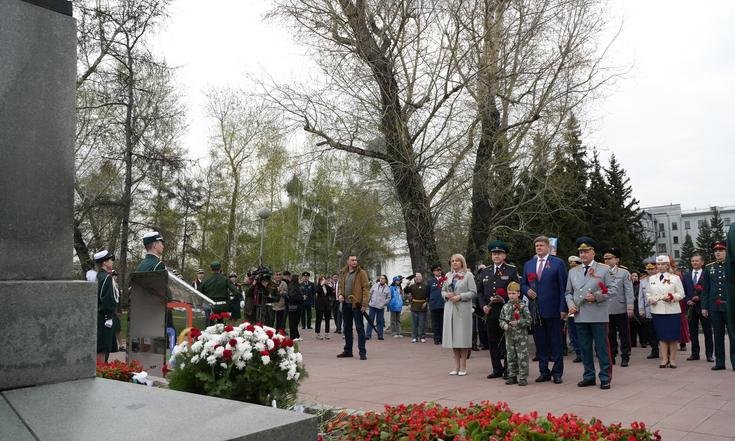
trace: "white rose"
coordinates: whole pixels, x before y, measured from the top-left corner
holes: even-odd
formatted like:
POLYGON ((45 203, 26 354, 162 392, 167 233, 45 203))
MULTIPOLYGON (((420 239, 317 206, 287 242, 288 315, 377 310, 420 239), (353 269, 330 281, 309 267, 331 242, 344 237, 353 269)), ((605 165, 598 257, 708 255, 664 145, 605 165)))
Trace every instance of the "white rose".
POLYGON ((261 359, 263 365, 266 365, 270 363, 270 361, 271 361, 269 356, 262 356, 261 359))

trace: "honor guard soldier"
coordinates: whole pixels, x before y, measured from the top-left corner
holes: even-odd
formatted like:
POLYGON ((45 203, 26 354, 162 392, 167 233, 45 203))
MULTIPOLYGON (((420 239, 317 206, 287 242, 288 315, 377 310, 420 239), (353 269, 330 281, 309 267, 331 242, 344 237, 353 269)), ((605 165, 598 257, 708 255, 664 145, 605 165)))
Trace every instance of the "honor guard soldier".
POLYGON ((710 369, 715 370, 725 370, 725 332, 727 331, 730 344, 730 357, 731 365, 735 371, 735 345, 733 339, 733 333, 727 322, 727 285, 725 265, 726 245, 725 241, 716 241, 711 245, 716 261, 705 266, 704 277, 704 288, 702 306, 702 315, 710 318, 714 336, 714 343, 715 365, 710 369))
POLYGON ((144 234, 143 239, 143 243, 146 250, 146 254, 143 260, 137 266, 136 271, 140 272, 145 271, 161 271, 166 269, 165 264, 160 260, 164 249, 164 240, 160 233, 155 231, 144 234))
POLYGON ((487 375, 488 379, 503 377, 507 377, 507 361, 505 367, 503 362, 506 358, 506 353, 504 333, 500 326, 500 314, 504 304, 508 301, 507 289, 510 282, 519 282, 517 267, 506 262, 509 248, 505 242, 498 240, 488 243, 488 249, 492 263, 483 269, 477 276, 480 294, 478 299, 479 305, 485 315, 485 321, 487 332, 490 355, 493 370, 487 375))
POLYGON ((120 293, 117 284, 112 275, 115 256, 107 250, 103 250, 94 255, 94 260, 99 266, 99 270, 96 275, 98 287, 97 298, 97 306, 98 310, 97 323, 97 360, 100 361, 108 362, 109 354, 118 350, 115 332, 116 328, 119 327, 119 319, 117 315, 117 308, 119 303, 120 293))
MULTIPOLYGON (((221 264, 217 261, 213 261, 210 266, 212 273, 203 283, 201 292, 208 297, 217 303, 213 308, 213 313, 218 314, 224 312, 230 312, 230 296, 235 297, 241 295, 236 286, 225 275, 221 273, 221 264)), ((238 305, 239 308, 239 300, 238 305)))
POLYGON ((609 338, 611 353, 611 362, 615 366, 619 348, 621 357, 621 367, 628 367, 631 352, 630 331, 630 319, 633 315, 634 309, 634 298, 633 287, 630 273, 626 267, 619 265, 621 254, 620 247, 609 247, 603 251, 603 260, 610 268, 610 272, 615 286, 614 295, 608 299, 609 327, 609 338))

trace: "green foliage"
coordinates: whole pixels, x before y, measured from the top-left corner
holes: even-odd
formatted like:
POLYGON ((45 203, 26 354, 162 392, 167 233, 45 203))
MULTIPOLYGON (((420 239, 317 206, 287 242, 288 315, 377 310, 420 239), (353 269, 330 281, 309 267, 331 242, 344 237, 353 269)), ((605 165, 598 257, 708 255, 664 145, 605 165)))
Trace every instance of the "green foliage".
POLYGON ((686 233, 685 239, 682 245, 681 250, 681 256, 679 266, 688 270, 692 270, 691 262, 691 258, 696 251, 690 234, 686 233))
POLYGON ((704 220, 700 228, 696 241, 696 249, 704 258, 706 263, 712 262, 715 260, 713 251, 711 249, 711 244, 713 241, 713 233, 709 223, 707 220, 704 220))
POLYGON ((712 241, 721 241, 725 239, 724 223, 717 206, 711 207, 712 213, 712 217, 709 223, 711 230, 712 237, 712 241))

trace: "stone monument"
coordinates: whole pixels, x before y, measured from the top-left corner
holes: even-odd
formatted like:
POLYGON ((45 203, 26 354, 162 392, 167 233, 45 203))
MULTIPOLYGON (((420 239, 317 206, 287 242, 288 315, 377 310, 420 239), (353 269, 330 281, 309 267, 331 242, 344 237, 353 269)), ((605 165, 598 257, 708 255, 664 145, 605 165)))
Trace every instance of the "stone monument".
POLYGON ((72 280, 72 242, 74 169, 73 146, 76 69, 76 29, 71 2, 63 0, 0 0, 0 164, 4 165, 0 178, 0 440, 119 440, 142 439, 171 440, 312 440, 316 438, 315 417, 256 405, 95 378, 96 324, 96 283, 72 280))

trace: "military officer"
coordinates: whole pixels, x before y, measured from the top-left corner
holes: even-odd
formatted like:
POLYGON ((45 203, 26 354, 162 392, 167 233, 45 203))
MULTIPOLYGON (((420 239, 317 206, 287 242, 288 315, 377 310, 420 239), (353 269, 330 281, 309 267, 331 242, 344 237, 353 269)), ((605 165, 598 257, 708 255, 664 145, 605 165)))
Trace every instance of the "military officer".
POLYGON ((143 235, 143 243, 146 250, 146 254, 144 258, 137 266, 136 271, 161 271, 166 269, 165 264, 160 260, 164 249, 164 240, 161 234, 156 231, 147 233, 143 235))
POLYGON ((659 341, 654 327, 649 303, 647 297, 647 292, 650 281, 650 277, 653 277, 656 273, 656 267, 651 258, 644 260, 645 266, 645 273, 641 274, 639 289, 639 310, 644 321, 647 331, 651 348, 651 353, 645 358, 650 359, 659 359, 659 341))
POLYGON ((730 358, 732 367, 735 371, 735 343, 733 339, 733 331, 727 324, 727 284, 725 267, 726 245, 725 241, 716 241, 711 245, 716 261, 705 266, 704 277, 704 289, 702 303, 702 316, 710 318, 714 336, 715 365, 710 369, 715 370, 725 370, 725 332, 727 331, 730 344, 730 358))
POLYGON ((621 256, 621 250, 617 247, 610 247, 603 251, 604 263, 611 267, 610 272, 615 286, 614 295, 608 299, 609 327, 609 333, 612 365, 616 365, 616 357, 620 348, 621 367, 628 367, 631 352, 630 331, 630 324, 629 319, 633 317, 634 307, 634 298, 633 287, 630 273, 627 268, 619 264, 621 256))
POLYGON ((600 389, 610 389, 612 374, 612 365, 609 357, 608 336, 608 328, 609 316, 607 303, 610 297, 615 297, 616 286, 613 280, 609 266, 599 263, 594 260, 597 244, 593 239, 584 236, 577 239, 575 243, 578 249, 582 264, 570 270, 566 287, 566 300, 570 315, 575 313, 575 318, 582 356, 584 370, 583 379, 578 384, 579 388, 596 385, 594 360, 592 355, 597 354, 599 366, 600 389))
POLYGON ((230 296, 238 296, 240 293, 236 286, 225 275, 221 273, 221 263, 217 261, 213 261, 210 266, 212 273, 202 284, 201 292, 217 303, 213 306, 213 313, 218 314, 222 312, 230 312, 230 296))
POLYGON ((116 257, 107 250, 102 250, 94 255, 94 260, 99 266, 99 270, 96 275, 98 287, 97 304, 98 311, 97 322, 97 360, 107 362, 109 358, 109 353, 118 351, 114 328, 116 324, 119 325, 119 319, 117 315, 117 310, 120 294, 117 284, 112 276, 113 268, 113 263, 116 257))
POLYGON ((496 240, 488 243, 488 250, 493 264, 484 268, 477 276, 480 295, 478 301, 480 307, 486 318, 485 323, 487 331, 492 370, 487 377, 489 379, 501 377, 507 377, 507 362, 505 367, 503 363, 506 356, 504 333, 500 326, 500 312, 508 299, 507 290, 509 282, 519 282, 517 267, 506 262, 509 246, 501 240, 496 240))

